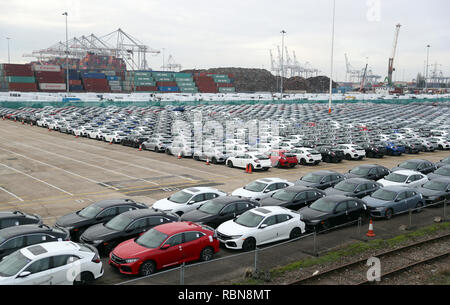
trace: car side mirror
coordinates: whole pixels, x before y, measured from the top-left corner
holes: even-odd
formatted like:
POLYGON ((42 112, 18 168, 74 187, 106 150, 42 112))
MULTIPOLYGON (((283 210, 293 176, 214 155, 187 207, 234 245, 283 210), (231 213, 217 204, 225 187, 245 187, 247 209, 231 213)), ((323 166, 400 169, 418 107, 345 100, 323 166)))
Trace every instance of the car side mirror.
POLYGON ((29 271, 25 271, 21 272, 18 276, 20 278, 24 278, 30 275, 32 273, 29 271))
POLYGON ((263 224, 258 228, 262 229, 266 228, 268 225, 267 224, 263 224))
POLYGON ((104 218, 101 216, 96 216, 95 220, 96 219, 97 220, 101 220, 104 218))
POLYGON ((190 201, 186 204, 190 205, 196 202, 193 200, 190 201))
POLYGON ((413 181, 408 180, 407 182, 406 180, 406 184, 409 184, 413 181))
POLYGON ((171 245, 169 244, 165 244, 159 249, 164 250, 165 250, 171 247, 171 245))

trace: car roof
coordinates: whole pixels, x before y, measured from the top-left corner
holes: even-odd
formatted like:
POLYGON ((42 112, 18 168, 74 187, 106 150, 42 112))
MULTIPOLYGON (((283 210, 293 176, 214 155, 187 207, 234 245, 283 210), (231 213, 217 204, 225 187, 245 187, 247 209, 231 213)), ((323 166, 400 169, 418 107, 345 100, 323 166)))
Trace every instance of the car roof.
POLYGON ((276 182, 286 182, 286 180, 285 179, 269 177, 270 178, 264 178, 258 179, 255 181, 267 183, 276 182))
POLYGON ((131 204, 136 203, 134 200, 130 199, 125 199, 119 198, 121 199, 109 199, 96 202, 91 205, 95 205, 99 207, 106 207, 123 204, 131 204))
POLYGON ((450 183, 450 177, 446 176, 439 176, 439 177, 432 180, 433 181, 446 183, 450 183))
POLYGON ((289 212, 292 213, 293 211, 288 209, 284 207, 278 206, 266 206, 262 207, 259 207, 249 210, 259 215, 266 217, 266 216, 270 216, 276 214, 289 212))
POLYGON ((354 198, 342 195, 329 195, 320 199, 319 200, 323 199, 328 201, 335 202, 340 202, 350 200, 361 200, 357 198, 354 198))
POLYGON ((374 183, 374 181, 363 178, 348 178, 350 179, 343 180, 343 181, 354 184, 370 183, 374 183))
POLYGON ((370 168, 383 167, 383 168, 385 167, 377 164, 361 164, 363 165, 359 165, 355 167, 356 169, 356 167, 363 168, 370 168))
POLYGON ((410 160, 406 160, 401 163, 405 162, 418 163, 428 162, 431 163, 430 161, 422 159, 408 159, 410 160))
POLYGON ((183 221, 181 222, 176 222, 168 223, 156 226, 154 229, 158 230, 158 231, 168 235, 171 235, 187 231, 200 230, 204 229, 202 226, 196 223, 188 221, 183 221))
POLYGON ((330 170, 318 170, 320 171, 311 172, 311 174, 316 175, 321 175, 319 176, 333 174, 338 174, 340 173, 330 170))
POLYGON ((311 191, 318 191, 322 192, 322 191, 315 188, 308 187, 300 185, 294 185, 284 188, 283 190, 290 192, 294 192, 311 191))
POLYGON ((208 187, 191 187, 189 188, 184 189, 181 191, 185 191, 194 194, 196 194, 204 192, 218 192, 220 191, 214 188, 208 187))
POLYGON ((239 201, 250 201, 249 199, 244 197, 238 196, 223 196, 212 199, 211 201, 213 201, 218 204, 222 204, 224 205, 232 202, 239 201))
POLYGON ((386 186, 382 188, 384 190, 398 192, 410 190, 413 191, 416 189, 404 186, 386 186))
POLYGON ((45 232, 49 232, 53 230, 52 228, 44 225, 29 224, 31 225, 25 225, 13 226, 5 228, 0 230, 0 234, 5 238, 9 238, 15 236, 23 234, 38 233, 45 232))
POLYGON ((142 217, 151 216, 171 216, 166 213, 160 210, 156 210, 151 208, 147 209, 140 209, 128 211, 118 215, 122 215, 132 219, 137 219, 142 217))
POLYGON ((20 211, 1 211, 0 214, 0 218, 4 218, 19 217, 28 217, 33 216, 20 211))
POLYGON ((395 171, 394 173, 406 175, 415 175, 419 174, 423 176, 423 174, 419 172, 410 170, 397 170, 399 171, 395 171))
POLYGON ((31 259, 37 259, 41 257, 46 257, 50 255, 54 255, 59 253, 63 254, 67 251, 72 251, 81 249, 79 245, 71 241, 59 241, 57 242, 49 242, 32 245, 25 247, 20 250, 25 256, 31 259))

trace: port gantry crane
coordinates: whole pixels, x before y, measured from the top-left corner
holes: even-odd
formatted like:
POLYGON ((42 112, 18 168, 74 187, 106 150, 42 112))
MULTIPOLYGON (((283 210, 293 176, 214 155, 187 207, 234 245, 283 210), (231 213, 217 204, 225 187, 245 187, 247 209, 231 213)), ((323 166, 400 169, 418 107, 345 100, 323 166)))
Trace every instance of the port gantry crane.
POLYGON ((388 72, 388 74, 385 80, 385 84, 386 82, 388 86, 391 86, 392 84, 392 79, 393 71, 395 71, 394 64, 394 60, 397 46, 399 33, 401 25, 399 24, 396 25, 396 26, 394 38, 393 47, 392 51, 391 56, 389 59, 388 72))

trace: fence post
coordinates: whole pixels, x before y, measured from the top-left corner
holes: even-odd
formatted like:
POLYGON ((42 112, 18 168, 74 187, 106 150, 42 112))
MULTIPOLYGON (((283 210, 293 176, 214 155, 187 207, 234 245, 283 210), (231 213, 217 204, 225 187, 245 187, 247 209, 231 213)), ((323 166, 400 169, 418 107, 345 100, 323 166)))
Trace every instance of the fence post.
POLYGON ((259 251, 258 247, 255 247, 254 260, 254 271, 255 273, 258 272, 258 249, 259 251))
POLYGON ((444 200, 444 220, 443 218, 444 222, 447 221, 446 209, 447 205, 447 200, 444 200))
POLYGON ((184 261, 181 265, 180 270, 180 285, 184 285, 184 274, 185 264, 184 261))
POLYGON ((318 256, 317 253, 316 237, 317 233, 316 234, 316 229, 314 230, 313 239, 313 252, 314 256, 318 256))

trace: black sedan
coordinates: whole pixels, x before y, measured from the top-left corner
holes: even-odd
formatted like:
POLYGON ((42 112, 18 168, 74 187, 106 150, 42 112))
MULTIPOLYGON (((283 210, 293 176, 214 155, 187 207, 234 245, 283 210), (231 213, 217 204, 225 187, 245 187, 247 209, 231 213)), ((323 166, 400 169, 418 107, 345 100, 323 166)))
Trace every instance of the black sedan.
POLYGON ((361 178, 351 178, 340 182, 333 187, 325 189, 326 196, 333 195, 342 195, 351 197, 362 198, 368 195, 370 195, 382 186, 378 183, 367 179, 361 178))
POLYGON ((130 146, 135 148, 139 148, 140 145, 144 142, 148 140, 148 137, 146 137, 135 135, 131 135, 122 139, 121 144, 125 146, 130 146))
POLYGON ((195 210, 187 212, 181 216, 181 221, 191 221, 207 225, 213 228, 217 227, 224 222, 232 219, 250 209, 260 206, 260 203, 236 196, 222 196, 206 202, 195 210))
POLYGON ((335 149, 331 147, 327 146, 322 146, 315 148, 321 153, 322 157, 322 161, 324 162, 331 163, 337 163, 341 162, 344 158, 344 152, 341 150, 335 149))
POLYGON ((261 206, 280 206, 288 208, 293 210, 297 210, 303 207, 307 206, 318 199, 324 197, 325 193, 321 190, 298 185, 294 185, 280 190, 272 194, 271 197, 266 198, 260 201, 261 206))
POLYGON ((389 169, 383 166, 375 164, 363 164, 365 165, 360 165, 353 168, 346 174, 345 175, 346 178, 363 178, 373 180, 378 180, 383 178, 390 173, 389 169))
POLYGON ((435 164, 437 168, 439 168, 446 165, 450 165, 450 156, 444 159, 440 160, 441 161, 435 164))
POLYGON ((158 225, 178 221, 179 219, 178 215, 155 210, 153 209, 140 209, 122 213, 113 218, 105 224, 102 223, 94 225, 85 230, 81 236, 79 241, 95 246, 102 254, 107 255, 120 243, 124 241, 138 236, 144 232, 158 225))
POLYGON ((371 158, 382 158, 386 153, 386 148, 380 144, 381 145, 379 145, 372 143, 363 143, 360 145, 366 152, 366 157, 371 158))
POLYGON ((66 241, 70 240, 70 236, 67 230, 56 228, 52 228, 44 224, 37 225, 28 225, 14 226, 3 229, 0 230, 0 259, 12 253, 17 250, 34 244, 56 241, 66 241))
POLYGON ((0 229, 3 229, 9 227, 23 225, 35 224, 39 225, 42 224, 42 220, 40 216, 35 214, 27 214, 20 211, 3 211, 5 212, 0 212, 0 229))
POLYGON ((427 176, 429 180, 433 180, 439 178, 450 178, 450 165, 446 165, 439 168, 433 172, 428 174, 427 176))
POLYGON ((421 187, 417 188, 417 191, 422 194, 425 204, 431 204, 439 202, 450 199, 450 177, 448 178, 437 178, 433 180, 428 181, 421 187))
POLYGON ((295 182, 295 185, 300 185, 313 188, 317 188, 322 190, 327 188, 332 187, 341 181, 345 179, 343 175, 337 172, 328 170, 320 170, 322 171, 317 171, 307 174, 295 182))
POLYGON ((392 171, 403 170, 405 169, 420 172, 424 174, 428 174, 436 170, 436 166, 431 162, 427 160, 419 159, 411 159, 401 163, 396 167, 392 169, 392 171))
POLYGON ((333 227, 352 222, 360 218, 365 219, 369 217, 369 212, 364 202, 360 199, 339 195, 333 195, 331 196, 327 196, 317 200, 308 207, 304 207, 298 211, 302 217, 302 221, 305 222, 307 231, 314 231, 327 230, 333 227))
POLYGON ((133 210, 141 209, 145 209, 149 208, 145 204, 136 202, 129 199, 110 199, 96 202, 77 212, 65 215, 57 219, 55 226, 69 230, 72 240, 77 241, 85 230, 91 226, 100 223, 106 223, 114 217, 122 213, 133 210))
POLYGON ((405 153, 410 154, 417 154, 421 151, 420 150, 419 146, 418 146, 412 142, 408 140, 400 140, 399 142, 398 140, 398 144, 405 147, 405 153))

